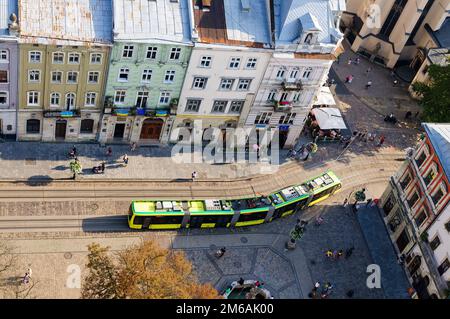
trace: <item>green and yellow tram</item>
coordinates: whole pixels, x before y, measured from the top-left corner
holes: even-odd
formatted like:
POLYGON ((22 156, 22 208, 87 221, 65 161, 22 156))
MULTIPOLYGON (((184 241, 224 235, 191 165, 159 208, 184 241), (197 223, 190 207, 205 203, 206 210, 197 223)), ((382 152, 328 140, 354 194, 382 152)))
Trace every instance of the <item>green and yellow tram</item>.
POLYGON ((129 227, 133 229, 167 229, 192 228, 237 227, 255 225, 270 222, 275 219, 289 215, 296 211, 313 205, 325 199, 341 189, 341 181, 332 171, 328 171, 299 185, 291 186, 266 196, 228 200, 213 199, 184 201, 178 200, 166 200, 132 201, 128 218, 129 227))

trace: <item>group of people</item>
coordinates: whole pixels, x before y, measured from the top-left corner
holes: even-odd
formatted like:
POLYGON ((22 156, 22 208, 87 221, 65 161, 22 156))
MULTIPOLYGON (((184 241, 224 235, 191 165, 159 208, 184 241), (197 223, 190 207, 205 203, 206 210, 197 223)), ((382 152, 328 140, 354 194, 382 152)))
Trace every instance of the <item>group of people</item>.
MULTIPOLYGON (((374 142, 377 138, 377 137, 376 133, 370 133, 366 130, 362 131, 354 131, 352 137, 350 138, 343 138, 339 141, 345 145, 343 147, 344 149, 348 147, 350 143, 357 139, 361 141, 368 142, 374 142)), ((380 147, 382 146, 385 140, 385 137, 382 133, 378 138, 377 146, 380 147)))
POLYGON ((332 250, 330 249, 325 252, 325 256, 329 259, 334 260, 341 260, 344 256, 346 260, 348 258, 352 255, 354 248, 353 246, 349 248, 344 252, 341 248, 340 250, 332 250))
POLYGON ((316 282, 313 287, 311 293, 309 294, 310 298, 316 299, 319 298, 323 299, 328 297, 331 293, 334 286, 329 282, 327 282, 324 284, 322 286, 320 282, 316 282))

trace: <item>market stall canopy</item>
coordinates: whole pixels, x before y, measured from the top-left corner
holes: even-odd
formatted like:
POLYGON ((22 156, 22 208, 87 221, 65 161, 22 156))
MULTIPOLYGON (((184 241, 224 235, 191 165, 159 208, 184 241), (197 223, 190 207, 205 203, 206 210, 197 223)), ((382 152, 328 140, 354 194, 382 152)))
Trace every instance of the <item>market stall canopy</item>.
POLYGON ((335 108, 324 107, 326 108, 316 108, 312 109, 312 113, 315 117, 318 124, 320 128, 324 130, 335 129, 345 129, 347 128, 344 121, 342 116, 340 110, 335 108))
POLYGON ((332 93, 331 94, 330 88, 325 86, 326 87, 321 87, 319 92, 317 96, 317 101, 313 104, 316 105, 336 105, 336 103, 332 93))

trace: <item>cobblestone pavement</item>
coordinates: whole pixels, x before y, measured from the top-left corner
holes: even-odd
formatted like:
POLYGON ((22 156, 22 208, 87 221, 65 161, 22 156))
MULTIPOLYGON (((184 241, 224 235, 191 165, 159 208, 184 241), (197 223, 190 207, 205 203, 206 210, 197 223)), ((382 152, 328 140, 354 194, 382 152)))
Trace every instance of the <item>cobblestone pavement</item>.
POLYGON ((89 243, 96 242, 110 246, 113 251, 122 249, 147 239, 156 240, 160 245, 183 251, 192 262, 201 282, 209 282, 221 291, 233 281, 241 278, 261 280, 276 298, 307 298, 314 282, 331 282, 334 286, 333 292, 330 298, 347 298, 346 294, 350 289, 355 291, 353 298, 384 298, 384 289, 370 289, 366 288, 367 268, 373 261, 355 215, 342 207, 341 203, 346 194, 341 194, 303 212, 263 225, 233 229, 194 229, 177 231, 145 232, 101 233, 97 234, 78 233, 43 234, 33 233, 2 237, 16 247, 21 267, 13 272, 10 276, 20 276, 29 267, 33 269, 33 277, 38 283, 33 293, 36 298, 79 298, 80 289, 68 288, 69 266, 73 264, 79 265, 83 275, 86 261, 86 247, 89 243), (295 250, 287 251, 285 247, 289 232, 296 225, 297 219, 311 220, 307 227, 304 237, 300 239, 295 250), (347 249, 352 246, 356 249, 350 258, 334 261, 326 259, 324 253, 327 249, 347 249), (227 253, 220 259, 214 258, 214 251, 223 246, 227 247, 227 253), (322 226, 314 226, 313 219, 320 214, 324 219, 322 226))

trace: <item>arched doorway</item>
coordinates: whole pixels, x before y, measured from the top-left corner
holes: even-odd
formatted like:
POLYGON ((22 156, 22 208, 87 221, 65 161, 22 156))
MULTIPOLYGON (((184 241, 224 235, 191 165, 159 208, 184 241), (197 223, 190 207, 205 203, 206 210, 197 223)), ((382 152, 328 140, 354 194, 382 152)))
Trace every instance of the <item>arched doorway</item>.
POLYGON ((140 138, 141 139, 154 139, 159 140, 161 132, 163 127, 164 121, 161 119, 153 119, 147 118, 149 119, 144 120, 141 131, 140 138))
POLYGON ((57 121, 56 119, 55 135, 55 139, 58 140, 64 140, 66 135, 67 125, 67 121, 65 120, 58 119, 57 121))

